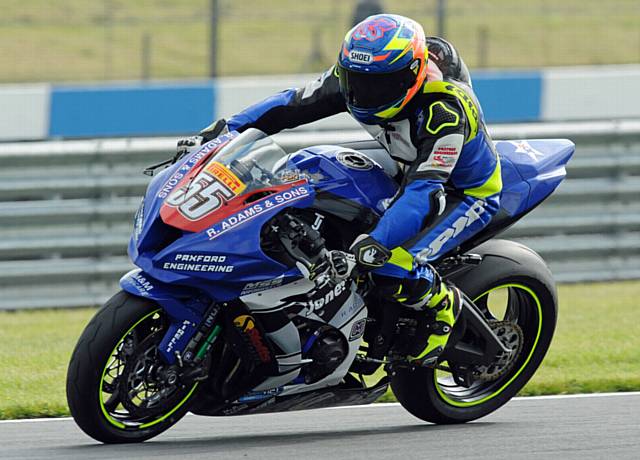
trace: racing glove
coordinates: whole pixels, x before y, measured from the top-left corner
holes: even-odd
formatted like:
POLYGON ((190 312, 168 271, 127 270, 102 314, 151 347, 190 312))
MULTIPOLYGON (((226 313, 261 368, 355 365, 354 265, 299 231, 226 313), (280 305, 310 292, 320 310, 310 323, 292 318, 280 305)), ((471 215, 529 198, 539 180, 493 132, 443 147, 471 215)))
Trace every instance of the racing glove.
POLYGON ((199 135, 181 139, 177 141, 176 157, 176 161, 186 155, 197 149, 205 143, 216 138, 221 135, 229 132, 226 121, 225 119, 219 119, 200 131, 199 135))
POLYGON ((310 272, 309 279, 315 283, 319 289, 329 283, 333 284, 337 284, 349 278, 352 274, 356 265, 355 257, 351 254, 343 251, 335 250, 330 251, 326 251, 321 262, 316 265, 310 272))
POLYGON ((383 266, 391 256, 391 252, 385 247, 369 235, 364 234, 357 237, 349 248, 349 252, 335 250, 329 251, 322 257, 322 261, 315 266, 309 278, 318 285, 323 285, 329 282, 336 284, 348 278, 353 275, 355 269, 359 273, 363 273, 383 266))
POLYGON ((349 249, 354 256, 360 272, 364 272, 376 269, 381 267, 388 261, 391 256, 391 251, 384 246, 368 234, 362 234, 355 239, 349 249))
POLYGON ((223 117, 200 131, 199 135, 203 138, 203 142, 208 142, 220 136, 229 132, 226 120, 223 117))

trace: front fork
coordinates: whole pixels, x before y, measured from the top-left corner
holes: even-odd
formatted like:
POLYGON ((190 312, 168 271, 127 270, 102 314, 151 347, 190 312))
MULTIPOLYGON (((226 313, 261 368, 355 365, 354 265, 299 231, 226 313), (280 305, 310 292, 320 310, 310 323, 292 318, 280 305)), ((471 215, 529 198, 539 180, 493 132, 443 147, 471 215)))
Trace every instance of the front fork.
POLYGON ((217 334, 212 335, 215 328, 215 323, 221 307, 210 299, 194 297, 191 290, 168 285, 152 278, 140 269, 135 269, 123 276, 120 281, 121 288, 134 295, 151 299, 160 305, 170 320, 169 326, 159 345, 159 350, 162 357, 167 364, 182 367, 186 364, 193 364, 207 352, 201 347, 209 347, 217 334), (190 299, 186 303, 181 298, 190 299))

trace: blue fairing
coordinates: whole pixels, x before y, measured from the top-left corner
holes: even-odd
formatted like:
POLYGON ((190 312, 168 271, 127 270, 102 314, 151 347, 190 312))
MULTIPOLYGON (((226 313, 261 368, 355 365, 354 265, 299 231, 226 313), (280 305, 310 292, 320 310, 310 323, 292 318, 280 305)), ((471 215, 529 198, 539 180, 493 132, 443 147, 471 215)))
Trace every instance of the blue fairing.
MULTIPOLYGON (((160 347, 164 359, 171 363, 175 361, 175 351, 182 350, 199 325, 208 306, 213 302, 222 302, 238 298, 247 284, 282 278, 284 283, 302 276, 298 268, 286 266, 268 257, 262 250, 260 236, 263 225, 287 207, 311 208, 318 196, 354 201, 378 215, 383 214, 389 199, 396 194, 398 187, 377 163, 352 150, 334 146, 314 146, 288 155, 275 145, 282 155, 276 163, 269 166, 273 175, 289 174, 293 179, 282 182, 266 194, 244 201, 219 218, 212 213, 214 221, 199 231, 190 231, 166 224, 161 216, 162 207, 182 180, 189 181, 191 170, 218 159, 228 143, 243 146, 242 140, 257 135, 233 132, 209 143, 158 174, 151 182, 141 206, 134 220, 134 231, 129 246, 131 260, 142 270, 135 270, 122 277, 121 286, 127 292, 154 300, 166 311, 171 319, 171 325, 160 347)), ((512 216, 518 216, 536 206, 556 188, 565 176, 564 166, 574 151, 573 143, 564 140, 550 141, 503 141, 495 143, 502 161, 503 190, 501 199, 502 209, 512 216)), ((264 150, 266 141, 258 139, 262 146, 252 153, 249 140, 246 156, 264 150)))
POLYGON ((565 166, 575 151, 575 145, 569 140, 561 139, 557 140, 503 141, 494 142, 501 159, 503 188, 500 199, 501 209, 512 216, 517 216, 525 213, 538 205, 553 192, 566 176, 565 166))
POLYGON ((393 196, 396 192, 398 187, 394 181, 388 177, 381 167, 371 160, 367 159, 370 163, 362 167, 368 169, 357 169, 348 166, 338 158, 341 153, 354 152, 349 149, 328 145, 321 145, 307 148, 299 151, 292 155, 290 159, 300 170, 305 171, 312 177, 319 177, 315 183, 317 192, 328 192, 338 197, 348 199, 374 211, 378 215, 382 214, 385 208, 384 201, 393 196))

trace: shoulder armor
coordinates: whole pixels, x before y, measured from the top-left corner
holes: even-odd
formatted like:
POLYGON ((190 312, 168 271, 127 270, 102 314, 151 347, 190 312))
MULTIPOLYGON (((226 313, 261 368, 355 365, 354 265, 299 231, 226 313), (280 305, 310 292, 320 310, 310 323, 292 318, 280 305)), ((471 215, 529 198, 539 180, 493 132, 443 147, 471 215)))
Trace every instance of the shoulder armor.
POLYGON ((469 133, 466 142, 471 141, 477 134, 481 122, 480 118, 479 105, 471 88, 461 83, 455 83, 448 81, 428 81, 423 88, 423 93, 428 94, 445 94, 453 97, 459 101, 464 111, 469 124, 469 133))
POLYGON ((427 111, 426 118, 425 129, 429 134, 436 135, 446 128, 458 126, 460 122, 460 116, 458 110, 449 103, 439 99, 438 101, 432 102, 427 111))

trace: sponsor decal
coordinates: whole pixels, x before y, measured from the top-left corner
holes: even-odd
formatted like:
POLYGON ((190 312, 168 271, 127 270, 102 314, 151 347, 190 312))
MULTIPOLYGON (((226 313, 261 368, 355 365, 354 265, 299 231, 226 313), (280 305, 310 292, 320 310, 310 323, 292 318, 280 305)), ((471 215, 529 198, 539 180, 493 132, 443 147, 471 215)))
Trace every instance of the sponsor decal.
POLYGON ((459 157, 463 147, 464 137, 462 134, 452 133, 439 138, 434 144, 433 149, 427 160, 420 164, 417 170, 419 172, 433 170, 433 169, 448 172, 452 171, 459 157))
POLYGON ((431 166, 438 167, 451 167, 455 165, 457 159, 458 151, 457 147, 444 145, 439 147, 432 154, 432 162, 431 166))
POLYGON ((324 216, 323 215, 318 213, 314 213, 316 217, 316 218, 311 228, 318 231, 321 227, 324 219, 324 216))
POLYGON ((229 134, 220 137, 209 142, 198 151, 193 154, 163 185, 158 193, 157 198, 166 199, 173 190, 193 167, 203 158, 211 152, 230 140, 235 136, 229 134))
POLYGON ((226 256, 222 255, 187 254, 179 253, 174 255, 174 262, 164 262, 161 267, 166 270, 201 272, 232 273, 234 269, 234 265, 220 265, 226 261, 226 256))
POLYGON ((344 320, 351 317, 361 308, 363 304, 358 301, 356 297, 350 297, 348 306, 346 302, 341 309, 339 319, 344 320))
POLYGON ((305 186, 301 186, 270 196, 260 201, 245 209, 227 217, 210 228, 205 231, 210 240, 212 240, 227 231, 262 214, 263 213, 306 197, 310 195, 310 189, 305 186))
POLYGON ((373 55, 369 52, 362 51, 356 50, 351 50, 349 53, 349 60, 356 63, 365 64, 370 64, 373 60, 373 55))
POLYGON ((372 246, 371 246, 367 248, 363 248, 361 254, 361 260, 365 263, 371 265, 376 261, 377 255, 378 252, 376 248, 372 246))
POLYGON ((234 173, 221 163, 216 162, 212 162, 204 169, 213 175, 217 179, 221 182, 228 188, 233 191, 236 195, 240 194, 246 187, 246 186, 234 173))
POLYGON ((179 253, 175 255, 174 260, 178 261, 189 262, 200 262, 209 263, 213 262, 217 263, 221 263, 226 261, 226 255, 214 255, 192 254, 181 254, 179 253))
POLYGON ((235 266, 225 265, 190 264, 183 263, 165 262, 162 267, 163 269, 168 270, 199 272, 232 273, 235 266))
POLYGON ((137 241, 143 229, 144 217, 144 213, 145 203, 143 199, 134 217, 134 240, 137 241))
POLYGON ((284 183, 294 182, 300 179, 300 171, 293 169, 286 169, 277 173, 275 177, 280 181, 284 183))
POLYGON ((509 141, 516 147, 515 152, 524 154, 530 157, 532 160, 536 161, 545 155, 534 148, 526 141, 509 141))
POLYGON ((169 353, 173 350, 175 346, 180 339, 185 333, 188 327, 192 326, 191 322, 187 320, 184 320, 182 325, 178 328, 173 336, 167 345, 166 352, 169 353))
POLYGON ((348 341, 353 341, 359 338, 364 334, 366 323, 366 318, 362 318, 354 323, 351 329, 351 330, 348 341))
POLYGON ((365 40, 370 42, 377 40, 383 36, 387 31, 392 30, 396 27, 396 23, 392 19, 383 16, 366 22, 362 24, 354 31, 352 36, 354 41, 365 40))
POLYGON ((304 304, 311 312, 320 313, 320 310, 322 310, 328 305, 336 299, 340 297, 346 290, 346 281, 342 281, 336 285, 331 289, 322 295, 318 298, 310 300, 304 304))
POLYGON ((149 281, 143 276, 138 273, 131 276, 132 281, 133 280, 136 287, 142 295, 148 295, 150 291, 154 288, 153 284, 149 281))
POLYGON ((260 359, 263 363, 269 363, 272 359, 271 353, 265 344, 262 336, 255 323, 255 319, 249 315, 240 315, 233 320, 235 326, 242 330, 248 336, 251 343, 257 352, 260 359))
POLYGON ((452 238, 457 236, 466 228, 479 219, 481 215, 485 212, 485 202, 482 200, 478 200, 471 205, 471 208, 466 211, 465 214, 454 221, 453 225, 445 230, 431 242, 427 248, 419 253, 418 259, 434 256, 436 254, 441 250, 445 243, 449 241, 452 238))
POLYGON ((450 84, 445 86, 445 90, 452 92, 465 103, 475 122, 477 123, 479 119, 478 111, 474 103, 469 95, 465 91, 458 87, 450 84))
POLYGON ((243 296, 259 292, 281 286, 284 280, 284 275, 276 278, 257 282, 247 283, 244 287, 239 296, 243 296))
POLYGON ((388 258, 385 254, 380 251, 376 244, 372 243, 364 246, 358 249, 358 261, 363 264, 373 267, 380 267, 384 265, 388 258))
POLYGON ((283 387, 278 387, 272 389, 256 392, 251 392, 239 398, 238 397, 238 402, 244 403, 254 401, 258 401, 266 398, 270 398, 274 397, 278 395, 283 391, 283 387))
MULTIPOLYGON (((165 201, 166 205, 177 208, 181 215, 187 219, 192 221, 196 221, 217 210, 229 200, 237 196, 237 192, 224 182, 215 177, 210 170, 205 169, 187 184, 174 191, 165 201)), ((246 187, 241 182, 241 186, 235 185, 235 190, 242 191, 246 187)), ((224 180, 231 182, 232 180, 228 178, 224 180)))

